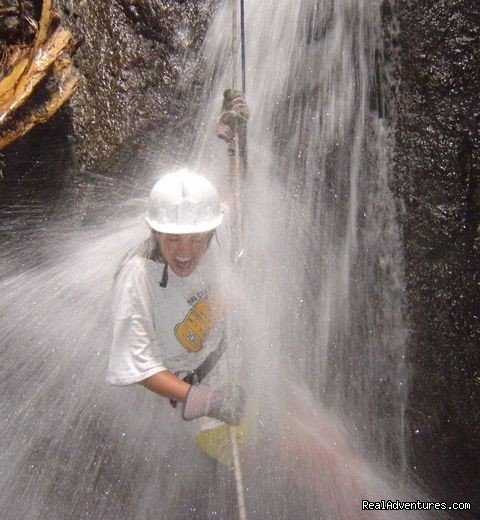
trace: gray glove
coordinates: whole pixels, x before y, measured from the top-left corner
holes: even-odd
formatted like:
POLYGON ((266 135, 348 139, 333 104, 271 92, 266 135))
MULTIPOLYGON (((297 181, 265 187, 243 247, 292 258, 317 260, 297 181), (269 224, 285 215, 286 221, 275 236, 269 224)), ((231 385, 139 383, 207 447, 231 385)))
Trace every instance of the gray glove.
POLYGON ((182 415, 183 419, 188 421, 200 417, 207 416, 224 422, 228 424, 235 425, 239 424, 245 407, 245 394, 243 390, 240 386, 236 386, 227 392, 219 389, 215 389, 205 385, 192 385, 189 389, 184 403, 182 415))

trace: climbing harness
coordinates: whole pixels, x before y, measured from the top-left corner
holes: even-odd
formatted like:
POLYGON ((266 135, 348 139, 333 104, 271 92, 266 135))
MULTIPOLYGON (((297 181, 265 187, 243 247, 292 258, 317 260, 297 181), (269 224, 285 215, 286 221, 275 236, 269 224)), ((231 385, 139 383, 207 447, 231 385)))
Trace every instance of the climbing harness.
MULTIPOLYGON (((219 361, 226 349, 226 344, 223 336, 219 346, 207 356, 205 360, 195 369, 190 371, 179 371, 175 373, 177 377, 192 385, 199 385, 205 377, 212 371, 219 361)), ((176 400, 171 399, 170 402, 174 408, 178 405, 176 400)))
POLYGON ((213 369, 216 366, 226 349, 226 344, 223 337, 222 338, 220 344, 215 350, 211 352, 203 362, 194 370, 189 372, 184 378, 185 381, 191 384, 199 384, 213 369))

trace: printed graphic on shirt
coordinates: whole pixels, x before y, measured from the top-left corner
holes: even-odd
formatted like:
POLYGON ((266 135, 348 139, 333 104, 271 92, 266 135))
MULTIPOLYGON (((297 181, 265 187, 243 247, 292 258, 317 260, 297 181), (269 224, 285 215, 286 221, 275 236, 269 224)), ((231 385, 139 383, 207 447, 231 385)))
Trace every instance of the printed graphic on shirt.
POLYGON ((211 331, 220 314, 219 307, 210 299, 205 298, 195 300, 192 298, 195 302, 183 321, 175 326, 175 335, 179 342, 190 352, 198 352, 202 347, 204 342, 211 331))
POLYGON ((193 296, 187 300, 188 304, 191 305, 192 305, 199 300, 208 298, 206 289, 202 289, 193 296))

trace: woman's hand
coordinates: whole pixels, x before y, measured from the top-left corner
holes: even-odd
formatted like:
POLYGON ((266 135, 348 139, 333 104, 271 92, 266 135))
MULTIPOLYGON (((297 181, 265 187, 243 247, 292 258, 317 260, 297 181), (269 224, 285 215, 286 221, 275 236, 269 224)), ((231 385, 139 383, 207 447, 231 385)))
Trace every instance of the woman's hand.
POLYGON ((245 393, 240 386, 235 386, 229 391, 211 388, 206 385, 192 385, 188 391, 183 408, 182 417, 188 421, 200 417, 207 416, 224 422, 228 424, 235 425, 240 423, 245 407, 245 393))

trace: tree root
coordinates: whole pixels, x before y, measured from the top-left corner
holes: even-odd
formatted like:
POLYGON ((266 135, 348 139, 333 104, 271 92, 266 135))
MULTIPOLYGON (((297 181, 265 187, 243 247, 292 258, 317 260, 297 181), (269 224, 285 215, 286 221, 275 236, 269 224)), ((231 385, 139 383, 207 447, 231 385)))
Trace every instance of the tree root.
POLYGON ((4 63, 3 77, 0 81, 0 150, 24 135, 35 126, 45 122, 71 97, 77 85, 79 77, 72 60, 74 48, 71 43, 72 37, 71 33, 60 25, 53 7, 53 0, 44 0, 36 34, 33 42, 27 47, 22 41, 11 45, 9 51, 10 59, 4 63))

